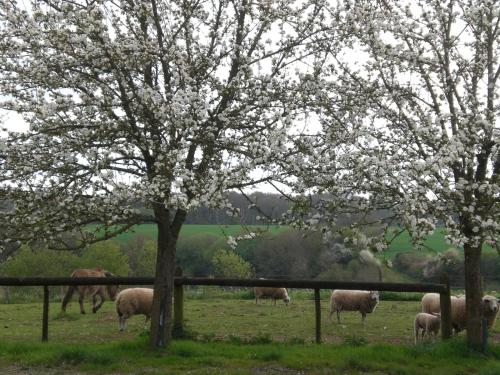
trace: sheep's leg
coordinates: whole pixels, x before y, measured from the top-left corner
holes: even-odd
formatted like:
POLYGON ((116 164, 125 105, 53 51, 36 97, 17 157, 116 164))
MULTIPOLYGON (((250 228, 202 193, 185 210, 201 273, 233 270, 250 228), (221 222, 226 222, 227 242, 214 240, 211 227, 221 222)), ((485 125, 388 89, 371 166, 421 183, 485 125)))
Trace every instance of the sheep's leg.
POLYGON ((125 315, 121 315, 120 317, 119 315, 119 325, 120 329, 119 327, 120 332, 123 332, 125 328, 125 323, 126 319, 125 315))
POLYGON ((341 324, 340 317, 340 311, 338 308, 336 311, 337 314, 338 324, 341 324))
POLYGON ((365 323, 366 313, 361 312, 363 313, 361 313, 362 317, 362 326, 365 327, 365 323))

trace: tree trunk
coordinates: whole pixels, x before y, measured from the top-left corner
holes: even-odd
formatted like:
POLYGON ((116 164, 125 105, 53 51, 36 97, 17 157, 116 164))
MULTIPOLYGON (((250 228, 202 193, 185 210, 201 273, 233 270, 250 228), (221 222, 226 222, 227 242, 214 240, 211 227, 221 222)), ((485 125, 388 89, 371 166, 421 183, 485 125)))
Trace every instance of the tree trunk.
POLYGON ((466 311, 467 321, 466 319, 467 341, 468 346, 474 349, 480 350, 482 342, 482 317, 483 313, 482 304, 482 300, 483 292, 482 287, 480 266, 481 252, 481 246, 473 247, 465 243, 464 248, 465 260, 464 258, 465 274, 466 311))
POLYGON ((172 337, 172 304, 176 246, 177 236, 171 232, 170 223, 170 213, 165 207, 155 207, 154 210, 158 228, 156 268, 152 312, 151 319, 150 348, 165 348, 170 344, 172 337))

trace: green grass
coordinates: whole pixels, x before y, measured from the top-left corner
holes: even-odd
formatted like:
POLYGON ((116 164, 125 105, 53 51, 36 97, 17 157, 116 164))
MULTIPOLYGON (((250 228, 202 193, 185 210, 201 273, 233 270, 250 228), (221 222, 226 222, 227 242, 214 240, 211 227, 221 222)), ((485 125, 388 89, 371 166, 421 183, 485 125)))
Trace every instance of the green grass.
POLYGON ((31 370, 36 369, 36 373, 72 373, 76 371, 91 374, 120 373, 149 374, 260 374, 297 374, 301 373, 314 374, 331 374, 335 373, 350 374, 399 374, 403 375, 432 374, 448 375, 455 374, 497 374, 500 369, 500 347, 492 348, 487 356, 469 352, 461 341, 413 346, 409 345, 372 344, 352 345, 311 345, 280 343, 246 345, 224 342, 203 343, 191 341, 175 341, 167 351, 147 351, 147 338, 136 338, 126 343, 108 343, 96 345, 86 343, 75 345, 25 343, 21 344, 0 343, 0 364, 20 369, 27 368, 31 370))
MULTIPOLYGON (((398 253, 405 252, 415 252, 417 251, 412 243, 409 234, 405 231, 396 237, 391 243, 385 251, 381 253, 381 256, 391 259, 395 257, 398 253)), ((454 246, 446 242, 444 238, 446 232, 442 229, 436 229, 433 234, 424 241, 425 248, 422 250, 426 253, 434 254, 442 252, 454 246)), ((485 245, 482 252, 497 252, 490 246, 485 245)), ((390 234, 387 238, 391 238, 390 234)))
MULTIPOLYGON (((245 233, 246 230, 252 231, 265 230, 275 233, 279 233, 289 230, 289 226, 261 226, 257 225, 253 226, 229 225, 203 225, 187 224, 182 226, 180 237, 187 237, 196 234, 203 233, 221 237, 229 235, 234 236, 245 233)), ((393 259, 398 253, 407 252, 415 252, 417 251, 412 243, 408 232, 403 232, 394 239, 385 251, 380 253, 379 257, 389 259, 393 259)), ((129 242, 136 236, 145 236, 156 240, 157 232, 157 228, 155 224, 141 224, 133 227, 131 231, 119 235, 115 239, 123 243, 129 242)), ((445 231, 437 229, 424 243, 425 247, 422 251, 425 253, 435 254, 449 249, 452 245, 448 244, 444 239, 445 231)), ((489 246, 484 245, 483 252, 494 252, 495 250, 489 246)), ((94 228, 96 225, 90 225, 89 228, 94 228)), ((388 238, 392 237, 389 234, 388 238)))
MULTIPOLYGON (((267 230, 273 233, 283 232, 289 230, 288 226, 263 226, 220 225, 201 225, 187 224, 182 226, 180 237, 203 233, 218 236, 230 235, 235 236, 243 233, 247 230, 267 230)), ((405 252, 414 252, 416 251, 407 232, 403 232, 394 239, 386 250, 379 255, 388 259, 393 259, 398 253, 405 252)), ((157 232, 157 228, 155 224, 141 224, 133 227, 131 231, 121 234, 115 238, 121 242, 127 242, 131 240, 136 236, 146 236, 156 240, 157 232)), ((427 253, 435 253, 442 252, 453 246, 444 241, 444 231, 437 229, 423 244, 427 247, 422 250, 427 253)), ((483 251, 488 252, 495 251, 489 246, 485 246, 483 251)), ((91 225, 90 228, 96 227, 91 225)))
MULTIPOLYGON (((421 374, 424 368, 426 374, 500 374, 500 365, 494 361, 500 359, 499 345, 489 347, 490 355, 485 357, 468 353, 461 341, 465 335, 460 334, 457 341, 444 344, 428 343, 416 346, 412 342, 412 318, 420 310, 419 301, 381 301, 375 312, 367 316, 366 327, 362 327, 359 313, 349 312, 342 314, 342 325, 328 320, 328 292, 322 293, 322 345, 314 345, 314 302, 305 291, 291 291, 292 303, 286 308, 281 301, 275 306, 267 299, 257 306, 252 299, 228 298, 231 292, 225 290, 223 299, 214 289, 213 298, 189 298, 191 291, 186 292, 184 317, 188 330, 194 334, 195 341, 176 340, 167 353, 148 351, 143 316, 131 317, 124 333, 120 333, 113 303, 107 301, 97 314, 79 315, 78 302, 72 301, 66 314, 60 313, 60 303, 52 303, 49 315, 49 343, 40 344, 42 307, 40 303, 0 305, 0 369, 12 369, 11 373, 22 373, 22 369, 35 368, 37 373, 73 373, 77 370, 89 373, 105 373, 182 374, 190 371, 195 374, 230 373, 242 374, 279 373, 295 374, 301 371, 313 374, 343 373, 348 374, 368 373, 385 374, 421 374)), ((498 321, 490 335, 492 342, 500 342, 500 325, 498 321)), ((247 292, 235 292, 235 296, 241 295, 247 292)))

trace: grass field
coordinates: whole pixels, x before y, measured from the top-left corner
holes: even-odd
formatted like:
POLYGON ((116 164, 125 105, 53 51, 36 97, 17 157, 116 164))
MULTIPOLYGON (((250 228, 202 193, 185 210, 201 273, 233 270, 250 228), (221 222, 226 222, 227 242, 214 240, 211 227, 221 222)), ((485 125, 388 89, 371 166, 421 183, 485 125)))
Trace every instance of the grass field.
MULTIPOLYGON (((285 231, 290 228, 286 226, 247 226, 243 227, 240 225, 184 225, 180 233, 181 238, 195 234, 199 234, 204 233, 216 236, 221 236, 228 235, 235 236, 243 233, 247 230, 267 230, 273 233, 277 233, 285 231)), ((380 255, 390 260, 399 253, 404 252, 412 252, 416 251, 407 232, 404 232, 393 240, 387 249, 380 255)), ((156 240, 157 230, 156 225, 152 224, 142 224, 134 227, 132 231, 117 236, 116 239, 121 242, 127 242, 137 235, 150 237, 156 240)), ((423 251, 433 253, 445 251, 453 246, 444 241, 444 232, 441 230, 436 230, 424 243, 426 247, 423 251)), ((485 245, 484 252, 495 251, 490 247, 485 245)))
MULTIPOLYGON (((250 230, 267 230, 271 232, 279 232, 287 230, 289 228, 284 226, 280 227, 276 226, 256 226, 226 225, 183 225, 181 230, 180 237, 189 236, 195 234, 202 234, 200 233, 210 234, 216 236, 221 236, 228 235, 235 236, 244 233, 246 229, 250 230)), ((142 236, 151 237, 152 239, 156 239, 157 233, 157 228, 155 224, 143 224, 134 226, 132 230, 116 237, 117 241, 125 242, 129 241, 136 236, 142 236)))
MULTIPOLYGON (((257 305, 251 299, 207 298, 187 298, 185 302, 185 318, 188 329, 193 335, 193 340, 176 340, 168 355, 145 352, 146 340, 142 315, 131 318, 124 333, 120 333, 113 304, 107 301, 99 313, 82 315, 78 313, 78 303, 74 300, 68 308, 68 313, 60 314, 60 303, 51 303, 49 326, 49 344, 38 344, 41 336, 41 303, 0 305, 0 373, 23 374, 22 370, 34 367, 41 373, 53 373, 49 369, 65 369, 71 374, 76 369, 90 373, 179 374, 189 371, 198 374, 226 373, 251 374, 330 374, 334 370, 344 374, 372 373, 377 374, 420 374, 424 365, 426 374, 500 374, 500 353, 499 344, 490 346, 490 357, 483 357, 467 353, 461 341, 463 334, 459 335, 459 340, 445 345, 429 343, 415 346, 412 342, 412 323, 415 313, 419 311, 419 302, 381 301, 375 312, 366 318, 366 327, 362 327, 359 313, 343 313, 342 324, 328 321, 328 293, 322 294, 322 330, 324 345, 314 345, 314 301, 302 292, 291 291, 292 303, 286 308, 282 302, 274 306, 269 300, 257 305), (493 367, 483 365, 489 362, 493 367)), ((500 325, 498 321, 490 334, 493 342, 500 342, 500 325)))

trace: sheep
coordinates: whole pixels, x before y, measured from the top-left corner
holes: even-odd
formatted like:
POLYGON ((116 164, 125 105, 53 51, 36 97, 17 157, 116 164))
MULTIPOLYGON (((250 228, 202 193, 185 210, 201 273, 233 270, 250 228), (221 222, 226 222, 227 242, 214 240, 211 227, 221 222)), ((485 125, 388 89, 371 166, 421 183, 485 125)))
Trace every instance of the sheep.
MULTIPOLYGON (((438 313, 441 311, 440 308, 440 295, 437 293, 426 293, 422 298, 421 300, 421 304, 422 312, 430 314, 434 313, 438 313)), ((457 297, 451 296, 452 301, 457 297)))
POLYGON ((346 290, 334 290, 331 295, 329 320, 331 320, 332 315, 335 310, 337 313, 338 322, 340 325, 340 311, 360 311, 362 318, 362 324, 364 325, 365 318, 367 313, 372 313, 375 309, 379 302, 379 291, 346 290))
POLYGON ((287 292, 286 288, 261 287, 254 287, 255 302, 257 305, 259 298, 266 297, 270 297, 274 301, 274 305, 276 305, 276 299, 282 299, 287 307, 290 301, 290 298, 287 292))
POLYGON ((422 341, 427 333, 428 338, 431 334, 436 337, 440 329, 441 318, 439 314, 430 314, 421 312, 415 316, 414 325, 415 343, 418 343, 419 339, 419 333, 421 329, 420 341, 422 341))
POLYGON ((493 326, 497 316, 500 308, 498 299, 496 297, 489 295, 485 295, 482 300, 483 302, 483 315, 487 320, 487 325, 490 330, 493 326))
MULTIPOLYGON (((466 325, 466 300, 465 295, 458 296, 460 297, 451 296, 451 315, 452 327, 456 333, 457 333, 465 329, 466 325)), ((498 298, 489 295, 485 295, 482 299, 483 311, 483 317, 487 319, 487 324, 488 328, 492 328, 499 309, 498 298)), ((421 303, 423 312, 430 313, 435 313, 440 312, 439 294, 435 293, 428 293, 423 296, 421 303)))
POLYGON ((147 288, 131 288, 121 291, 116 298, 116 309, 119 319, 120 331, 123 332, 125 327, 125 323, 127 319, 134 315, 142 314, 146 315, 145 324, 146 325, 151 316, 153 300, 153 289, 147 288))

